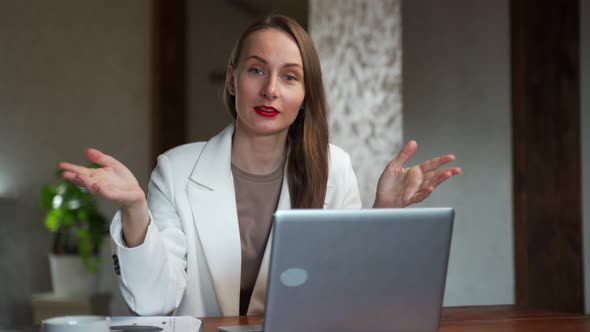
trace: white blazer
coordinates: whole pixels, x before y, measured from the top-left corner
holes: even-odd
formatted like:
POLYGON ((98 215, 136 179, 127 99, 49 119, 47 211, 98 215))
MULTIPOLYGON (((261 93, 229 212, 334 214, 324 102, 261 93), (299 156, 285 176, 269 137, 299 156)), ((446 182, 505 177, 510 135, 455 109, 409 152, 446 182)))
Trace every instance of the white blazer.
MULTIPOLYGON (((241 248, 233 179, 231 169, 231 146, 234 125, 232 124, 211 140, 179 146, 159 156, 158 165, 151 175, 147 196, 151 220, 144 243, 138 247, 127 248, 122 239, 122 225, 119 211, 115 216, 110 227, 115 271, 119 278, 121 291, 130 309, 140 315, 165 315, 170 313, 200 317, 215 316, 237 316, 239 312, 241 270, 241 248)), ((358 185, 348 154, 338 147, 330 145, 330 160, 328 184, 324 208, 361 208, 358 185)), ((270 253, 270 240, 267 244, 247 314, 263 314, 270 253)), ((291 209, 287 177, 283 181, 277 210, 291 209)))

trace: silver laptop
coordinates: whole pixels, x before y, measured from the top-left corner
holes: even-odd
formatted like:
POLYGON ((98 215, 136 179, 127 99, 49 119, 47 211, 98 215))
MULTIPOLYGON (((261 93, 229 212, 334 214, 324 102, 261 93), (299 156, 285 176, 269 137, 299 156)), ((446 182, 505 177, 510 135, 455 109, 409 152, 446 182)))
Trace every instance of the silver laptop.
MULTIPOLYGON (((321 210, 284 210, 275 212, 270 269, 267 293, 264 326, 265 332, 382 331, 437 331, 444 292, 454 214, 453 208, 406 208, 402 209, 321 210)), ((261 330, 261 327, 249 326, 220 327, 220 331, 240 332, 261 330)))

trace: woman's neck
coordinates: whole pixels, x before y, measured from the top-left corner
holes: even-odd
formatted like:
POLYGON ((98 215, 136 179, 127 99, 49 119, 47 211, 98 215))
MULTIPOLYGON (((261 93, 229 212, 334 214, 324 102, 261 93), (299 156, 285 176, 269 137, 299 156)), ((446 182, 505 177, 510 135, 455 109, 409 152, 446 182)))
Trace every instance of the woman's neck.
POLYGON ((287 136, 286 132, 282 134, 263 136, 254 135, 243 131, 237 125, 233 135, 231 160, 233 165, 246 172, 257 175, 262 175, 271 173, 283 165, 286 157, 286 146, 287 136))

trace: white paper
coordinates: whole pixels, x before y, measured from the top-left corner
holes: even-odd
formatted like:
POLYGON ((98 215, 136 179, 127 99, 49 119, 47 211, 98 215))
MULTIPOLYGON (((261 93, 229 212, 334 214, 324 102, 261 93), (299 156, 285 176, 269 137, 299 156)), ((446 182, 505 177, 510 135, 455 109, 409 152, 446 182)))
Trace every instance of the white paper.
POLYGON ((200 320, 190 316, 116 316, 110 317, 111 321, 110 325, 111 325, 110 331, 123 332, 200 332, 202 324, 200 320))

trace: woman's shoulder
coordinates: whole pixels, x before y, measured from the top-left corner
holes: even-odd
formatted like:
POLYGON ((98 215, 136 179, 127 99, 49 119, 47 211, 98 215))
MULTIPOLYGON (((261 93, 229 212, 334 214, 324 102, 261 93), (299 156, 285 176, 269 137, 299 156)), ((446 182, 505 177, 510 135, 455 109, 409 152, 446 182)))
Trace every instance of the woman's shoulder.
POLYGON ((231 143, 231 136, 233 132, 233 125, 230 125, 207 141, 202 141, 183 144, 175 147, 163 153, 161 156, 164 156, 172 161, 191 161, 199 157, 207 145, 212 145, 214 149, 218 149, 221 144, 227 144, 229 139, 231 143))
POLYGON ((338 164, 345 163, 350 163, 350 155, 343 149, 333 144, 329 144, 329 154, 330 164, 334 163, 338 164))
POLYGON ((343 149, 333 144, 329 144, 329 167, 331 175, 335 175, 343 173, 347 173, 351 166, 352 168, 350 155, 343 149))
POLYGON ((171 175, 174 174, 174 177, 181 178, 187 176, 190 172, 207 142, 194 142, 177 146, 159 155, 158 160, 158 164, 155 170, 154 170, 156 174, 167 174, 171 175))
POLYGON ((207 143, 207 141, 198 141, 200 142, 195 142, 183 144, 175 147, 163 153, 162 156, 166 156, 168 159, 175 160, 180 159, 184 159, 190 156, 194 156, 195 154, 199 154, 207 143))

